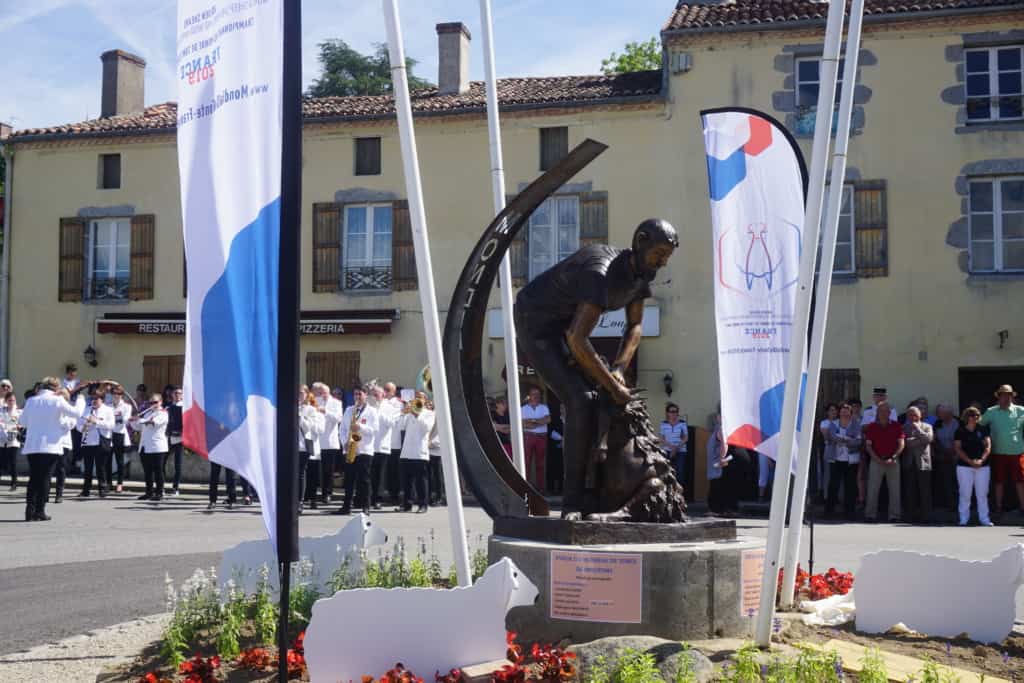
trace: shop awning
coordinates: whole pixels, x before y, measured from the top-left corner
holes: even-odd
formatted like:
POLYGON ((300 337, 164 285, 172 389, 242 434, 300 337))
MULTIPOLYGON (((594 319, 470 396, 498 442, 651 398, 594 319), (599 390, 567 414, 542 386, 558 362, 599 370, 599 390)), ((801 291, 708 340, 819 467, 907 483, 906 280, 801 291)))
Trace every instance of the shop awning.
MULTIPOLYGON (((366 310, 302 311, 300 321, 300 331, 301 335, 320 336, 390 334, 392 323, 400 318, 400 311, 396 309, 373 309, 366 310)), ((96 320, 96 331, 101 334, 117 334, 147 336, 166 335, 181 336, 185 334, 185 314, 176 312, 136 314, 107 313, 96 320)))

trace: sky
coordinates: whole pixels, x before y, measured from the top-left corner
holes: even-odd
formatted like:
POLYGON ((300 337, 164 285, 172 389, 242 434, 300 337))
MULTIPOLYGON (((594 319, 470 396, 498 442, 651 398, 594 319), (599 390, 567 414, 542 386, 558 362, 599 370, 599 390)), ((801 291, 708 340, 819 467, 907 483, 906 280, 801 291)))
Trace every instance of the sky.
MULTIPOLYGON (((0 0, 0 44, 5 63, 0 78, 0 120, 21 129, 75 122, 97 117, 100 105, 101 65, 99 54, 116 47, 141 56, 147 61, 145 93, 146 105, 176 100, 174 72, 176 7, 175 0, 0 0)), ((492 0, 498 77, 599 74, 602 59, 631 41, 645 40, 657 35, 675 5, 675 0, 492 0)), ((379 0, 303 0, 303 75, 306 86, 318 76, 317 44, 326 39, 341 38, 363 53, 371 53, 373 44, 384 41, 383 15, 379 0)), ((472 35, 471 78, 482 81, 482 46, 478 0, 402 0, 400 8, 407 55, 420 61, 414 73, 435 83, 437 79, 436 23, 462 20, 472 35)))

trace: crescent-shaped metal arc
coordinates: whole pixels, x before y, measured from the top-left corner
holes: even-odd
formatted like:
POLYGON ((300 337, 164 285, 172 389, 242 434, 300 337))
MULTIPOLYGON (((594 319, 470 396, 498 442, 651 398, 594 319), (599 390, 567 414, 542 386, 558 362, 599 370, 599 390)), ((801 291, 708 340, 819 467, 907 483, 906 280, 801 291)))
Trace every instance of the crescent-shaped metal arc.
POLYGON ((503 516, 523 517, 529 515, 546 516, 551 512, 547 502, 518 472, 502 447, 492 422, 485 398, 481 357, 488 301, 503 257, 534 211, 560 187, 607 149, 607 145, 587 139, 510 201, 506 207, 487 228, 473 250, 454 290, 444 330, 444 353, 457 458, 460 470, 477 500, 492 518, 503 516))

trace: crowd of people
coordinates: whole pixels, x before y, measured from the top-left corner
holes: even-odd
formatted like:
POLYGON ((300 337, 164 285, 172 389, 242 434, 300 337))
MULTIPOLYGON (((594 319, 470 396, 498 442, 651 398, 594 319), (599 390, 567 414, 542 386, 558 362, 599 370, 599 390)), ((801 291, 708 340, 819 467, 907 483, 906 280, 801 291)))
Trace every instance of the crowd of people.
MULTIPOLYGON (((957 416, 951 405, 939 404, 931 414, 926 396, 913 400, 901 414, 890 404, 886 387, 874 387, 871 405, 863 409, 860 400, 853 398, 839 405, 830 403, 818 427, 822 446, 814 454, 809 485, 811 497, 823 503, 825 519, 883 521, 880 509, 884 508, 886 521, 925 524, 952 522, 966 527, 975 512, 979 526, 992 526, 1005 512, 1006 488, 1014 488, 1017 504, 1024 514, 1024 407, 1013 402, 1018 395, 1010 385, 1002 385, 994 392, 995 406, 970 405, 957 416), (949 512, 940 516, 939 507, 949 512)), ((707 447, 710 510, 723 514, 735 514, 749 469, 757 469, 760 498, 765 499, 771 472, 749 451, 724 444, 718 415, 707 447)))
MULTIPOLYGON (((0 476, 9 477, 9 491, 18 489, 18 456, 23 454, 28 463, 25 521, 48 521, 47 502, 62 503, 68 474, 82 475, 81 498, 123 493, 133 453, 137 453, 146 489, 137 499, 159 505, 165 496, 180 496, 185 452, 183 441, 182 388, 168 384, 161 393, 151 393, 140 383, 132 396, 115 380, 80 381, 75 365, 66 366, 64 378, 45 377, 25 393, 21 409, 11 381, 0 379, 0 476)), ((354 509, 367 513, 392 503, 398 511, 427 512, 428 506, 447 504, 433 403, 424 391, 401 390, 392 382, 353 387, 349 393, 350 405, 344 406, 345 390, 317 382, 299 387, 299 512, 338 504, 333 514, 349 515, 354 509), (335 480, 341 475, 341 493, 335 496, 335 480)), ((245 506, 259 501, 251 484, 229 468, 209 462, 208 511, 218 506, 222 476, 226 489, 226 508, 239 504, 238 488, 245 506)))

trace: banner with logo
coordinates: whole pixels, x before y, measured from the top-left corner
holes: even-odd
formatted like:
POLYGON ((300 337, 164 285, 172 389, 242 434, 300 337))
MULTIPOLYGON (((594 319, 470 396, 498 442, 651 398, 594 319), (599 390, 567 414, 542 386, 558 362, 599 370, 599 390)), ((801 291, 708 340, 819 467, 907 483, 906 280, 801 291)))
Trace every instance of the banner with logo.
POLYGON ((248 0, 223 4, 202 0, 179 0, 176 31, 178 92, 177 137, 188 285, 184 395, 184 445, 239 473, 257 490, 269 536, 275 544, 276 411, 275 406, 278 321, 277 309, 281 176, 283 51, 283 0, 248 0))
POLYGON ((723 435, 728 443, 775 457, 777 452, 801 253, 807 173, 800 150, 788 132, 776 120, 758 111, 730 108, 701 112, 706 152, 713 233, 714 285, 723 435))

